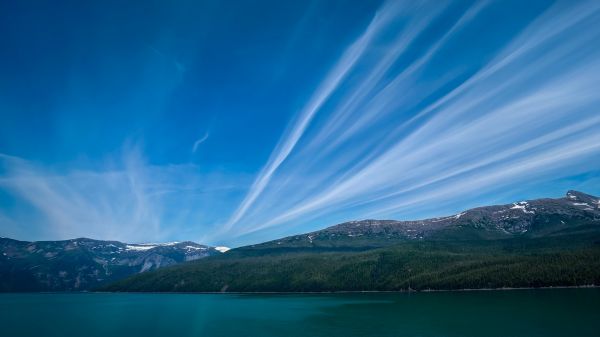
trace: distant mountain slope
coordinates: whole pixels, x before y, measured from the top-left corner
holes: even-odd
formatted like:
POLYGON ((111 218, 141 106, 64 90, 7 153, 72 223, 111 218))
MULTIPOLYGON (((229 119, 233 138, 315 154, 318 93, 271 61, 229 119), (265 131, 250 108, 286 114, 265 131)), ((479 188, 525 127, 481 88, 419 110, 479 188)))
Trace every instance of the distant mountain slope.
POLYGON ((342 223, 322 230, 284 238, 246 247, 242 249, 331 248, 376 248, 396 244, 400 242, 420 240, 490 240, 523 237, 531 238, 598 231, 600 223, 600 206, 598 197, 575 191, 568 191, 564 198, 550 199, 540 199, 518 202, 510 204, 474 208, 452 216, 412 221, 380 220, 365 220, 342 223))
POLYGON ((220 254, 215 248, 190 242, 180 242, 156 244, 128 244, 115 241, 102 241, 83 238, 70 240, 29 242, 0 238, 0 291, 74 291, 85 290, 135 274, 183 262, 220 254))
POLYGON ((416 221, 370 220, 347 222, 318 231, 234 249, 226 254, 134 276, 103 288, 112 291, 250 291, 343 291, 520 287, 600 285, 600 205, 597 197, 570 190, 564 198, 532 200, 505 205, 475 208, 452 216, 416 221))

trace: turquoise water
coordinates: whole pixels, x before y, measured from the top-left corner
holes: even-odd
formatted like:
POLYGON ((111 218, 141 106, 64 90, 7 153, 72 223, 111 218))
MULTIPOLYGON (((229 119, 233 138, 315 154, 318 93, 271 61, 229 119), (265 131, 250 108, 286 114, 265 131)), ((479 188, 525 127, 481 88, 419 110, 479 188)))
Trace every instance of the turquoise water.
POLYGON ((437 336, 528 336, 600 336, 600 289, 558 289, 554 290, 528 290, 391 294, 264 295, 146 294, 0 294, 0 337, 34 336, 178 336, 258 336, 262 337, 313 336, 437 336))

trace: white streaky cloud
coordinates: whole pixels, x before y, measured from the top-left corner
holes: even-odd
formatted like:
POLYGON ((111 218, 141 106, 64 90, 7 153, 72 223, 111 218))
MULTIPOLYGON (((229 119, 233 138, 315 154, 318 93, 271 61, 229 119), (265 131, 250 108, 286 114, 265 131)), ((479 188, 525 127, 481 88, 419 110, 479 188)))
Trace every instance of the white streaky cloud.
MULTIPOLYGON (((332 113, 329 124, 324 126, 320 135, 314 138, 313 145, 319 147, 321 155, 325 154, 376 119, 384 115, 384 111, 393 99, 397 105, 401 99, 397 93, 401 92, 409 78, 425 66, 447 42, 490 3, 486 1, 482 1, 467 9, 456 21, 449 30, 444 33, 442 37, 428 48, 424 54, 402 70, 378 92, 371 96, 363 109, 357 109, 360 103, 364 103, 365 98, 369 96, 375 86, 381 84, 384 73, 389 70, 392 64, 410 45, 414 40, 435 18, 440 12, 434 11, 425 15, 417 15, 419 19, 414 27, 410 26, 404 29, 409 31, 408 36, 402 35, 403 39, 393 43, 392 51, 386 53, 384 60, 377 65, 376 70, 370 72, 365 80, 361 82, 358 88, 351 93, 346 95, 348 101, 332 113), (341 123, 341 120, 348 122, 352 113, 356 114, 350 123, 341 123), (336 134, 335 139, 326 140, 326 136, 336 134)), ((441 10, 445 7, 441 6, 437 10, 441 10)))
POLYGON ((158 166, 148 164, 144 159, 139 148, 125 147, 122 154, 91 170, 87 165, 72 165, 67 171, 55 171, 25 159, 0 154, 0 189, 25 205, 30 212, 15 212, 3 207, 0 222, 8 225, 2 227, 3 235, 29 240, 37 239, 50 240, 84 237, 132 242, 159 242, 172 238, 192 241, 211 230, 211 223, 224 221, 220 218, 212 218, 214 212, 224 206, 233 191, 239 190, 246 184, 231 176, 225 178, 219 174, 200 172, 199 167, 189 164, 158 166), (26 227, 37 233, 37 237, 26 236, 26 227))
MULTIPOLYGON (((560 146, 549 151, 540 153, 533 157, 500 165, 491 170, 476 171, 463 179, 440 184, 434 183, 444 182, 444 179, 440 179, 408 188, 399 193, 394 193, 384 197, 376 196, 371 199, 363 198, 355 203, 346 203, 336 207, 349 207, 359 205, 372 204, 363 214, 362 218, 386 218, 390 215, 408 208, 445 201, 452 198, 458 198, 465 193, 480 193, 500 184, 525 182, 530 179, 544 177, 543 173, 554 173, 559 168, 572 166, 574 160, 595 154, 600 156, 600 133, 594 133, 583 139, 579 139, 574 142, 564 143, 560 146), (433 191, 420 189, 433 184, 437 187, 433 191)), ((324 213, 319 211, 332 205, 326 201, 318 200, 314 203, 308 204, 301 208, 286 213, 263 224, 254 226, 238 234, 242 235, 247 234, 265 229, 278 224, 284 223, 300 216, 306 221, 315 218, 324 213)), ((585 172, 586 168, 581 166, 572 168, 571 174, 585 172)))
MULTIPOLYGON (((564 8, 564 4, 560 3, 556 4, 550 8, 532 23, 502 51, 484 68, 442 98, 421 111, 409 120, 407 124, 421 118, 430 113, 459 95, 464 93, 481 82, 511 65, 521 57, 526 56, 527 52, 532 52, 535 48, 547 43, 553 38, 585 20, 598 14, 600 7, 598 3, 588 2, 584 1, 571 8, 564 8)), ((539 67, 538 63, 550 62, 545 56, 528 66, 539 67)), ((554 55, 565 55, 564 51, 571 49, 566 48, 555 50, 554 55)), ((508 83, 497 81, 494 86, 498 86, 507 87, 508 83)), ((523 67, 520 71, 532 71, 527 67, 523 67)))
POLYGON ((200 145, 206 141, 208 139, 209 135, 208 133, 205 133, 205 135, 199 139, 194 142, 192 150, 192 153, 196 153, 197 150, 199 146, 200 145))
POLYGON ((372 216, 392 213, 403 209, 408 206, 445 200, 458 197, 463 193, 476 193, 484 189, 488 189, 511 180, 515 182, 527 182, 549 173, 557 174, 555 170, 565 167, 571 167, 570 175, 585 172, 587 168, 575 165, 579 159, 595 153, 600 154, 600 136, 593 134, 573 142, 569 142, 545 152, 539 153, 535 157, 527 158, 499 167, 492 171, 486 171, 469 176, 469 183, 462 182, 448 184, 432 193, 419 193, 419 197, 403 203, 398 202, 388 207, 374 207, 374 210, 367 214, 372 216), (515 181, 512 179, 520 179, 515 181))
POLYGON ((306 105, 300 112, 296 121, 277 146, 266 164, 250 188, 249 192, 224 226, 223 230, 227 231, 243 216, 262 192, 269 182, 274 173, 288 156, 296 145, 314 116, 334 91, 363 54, 373 38, 378 32, 391 22, 397 12, 399 5, 393 2, 389 2, 377 13, 366 29, 354 43, 346 50, 330 72, 326 76, 306 105))
MULTIPOLYGON (((514 156, 519 155, 523 155, 536 148, 555 142, 559 142, 577 135, 592 133, 600 127, 600 115, 598 117, 571 125, 562 129, 557 130, 538 138, 536 138, 525 143, 521 143, 493 154, 488 157, 484 157, 467 165, 457 167, 444 171, 436 172, 436 174, 428 175, 425 179, 419 177, 418 183, 412 184, 391 193, 381 195, 374 199, 368 201, 373 202, 405 193, 408 193, 413 191, 468 172, 490 165, 504 162, 514 156)), ((409 174, 405 179, 411 177, 418 178, 409 174)))
MULTIPOLYGON (((387 73, 388 82, 370 73, 351 75, 369 94, 358 93, 350 89, 336 95, 342 109, 332 109, 331 114, 289 158, 285 166, 271 184, 262 188, 263 194, 254 207, 263 212, 251 212, 244 219, 244 226, 237 231, 240 235, 332 214, 358 206, 369 214, 389 214, 404 210, 406 205, 418 206, 435 197, 438 190, 442 191, 437 200, 452 195, 452 189, 479 191, 490 190, 495 184, 508 184, 530 178, 534 170, 541 174, 534 179, 548 179, 569 168, 572 172, 598 168, 598 137, 600 130, 597 107, 600 99, 594 89, 600 86, 600 48, 594 42, 600 38, 600 28, 594 23, 600 16, 600 3, 582 2, 566 8, 562 2, 549 8, 477 71, 455 87, 410 115, 404 112, 400 103, 404 97, 396 92, 402 88, 418 87, 419 78, 405 75, 430 63, 443 46, 451 43, 455 34, 467 29, 486 6, 479 5, 470 9, 418 59, 393 74, 387 73), (574 169, 567 160, 588 163, 584 167, 574 169), (395 117, 396 123, 381 124, 375 121, 395 117), (293 184, 296 180, 307 181, 303 184, 293 184)), ((418 97, 426 97, 431 94, 421 88, 418 97)), ((382 63, 373 63, 376 73, 382 63)))
POLYGON ((6 175, 0 178, 0 187, 8 190, 17 197, 26 201, 43 214, 46 218, 49 226, 53 226, 52 231, 55 236, 61 238, 70 238, 76 233, 82 236, 103 237, 120 232, 116 237, 128 237, 133 232, 143 230, 154 239, 159 238, 157 213, 159 208, 151 204, 144 192, 145 174, 139 162, 139 154, 134 150, 124 155, 124 170, 107 170, 103 172, 83 171, 72 171, 66 174, 49 172, 23 159, 11 159, 5 163, 8 168, 6 175))
MULTIPOLYGON (((515 18, 514 24, 495 26, 502 43, 486 43, 482 51, 476 48, 481 24, 499 2, 454 3, 391 1, 384 4, 352 41, 340 51, 302 107, 295 114, 257 175, 248 177, 238 172, 204 172, 207 168, 190 164, 150 165, 139 147, 125 147, 119 156, 110 156, 106 161, 63 163, 62 169, 47 167, 32 160, 0 154, 0 193, 12 196, 21 206, 0 205, 0 235, 27 239, 27 228, 42 236, 35 239, 57 239, 84 236, 128 242, 160 242, 166 239, 225 244, 249 243, 312 230, 343 221, 361 218, 406 219, 411 216, 443 215, 443 207, 452 207, 450 214, 457 214, 466 203, 481 202, 533 186, 546 190, 557 181, 575 183, 570 188, 597 186, 600 169, 600 97, 596 92, 600 82, 600 1, 558 1, 522 14, 529 19, 515 18)), ((191 152, 195 154, 209 137, 208 132, 192 144, 191 152)))
MULTIPOLYGON (((357 86, 344 96, 346 100, 331 113, 326 124, 321 129, 320 133, 314 137, 311 141, 312 146, 322 146, 328 136, 346 125, 358 106, 365 98, 369 96, 377 85, 381 83, 383 77, 397 61, 400 56, 405 53, 407 49, 414 41, 434 20, 446 7, 442 4, 434 10, 420 15, 414 15, 411 19, 407 26, 403 28, 396 39, 391 43, 389 48, 386 48, 383 57, 366 73, 365 78, 360 81, 357 86)), ((407 69, 418 67, 413 64, 401 72, 404 73, 411 71, 407 69)), ((357 118, 373 115, 369 112, 363 114, 357 118)), ((353 125, 360 124, 360 122, 354 122, 353 125)), ((452 35, 452 29, 447 34, 452 35)), ((332 148, 332 142, 327 146, 332 148)), ((325 151, 322 147, 320 150, 325 151)))
MULTIPOLYGON (((452 131, 451 121, 441 123, 439 127, 433 121, 420 129, 419 138, 406 140, 389 149, 376 160, 351 177, 334 185, 330 190, 300 205, 283 215, 265 223, 262 229, 294 216, 298 216, 354 197, 364 196, 371 189, 388 189, 392 186, 421 183, 440 172, 448 173, 447 168, 461 172, 472 166, 478 167, 515 156, 515 148, 505 148, 508 153, 500 156, 496 153, 486 154, 487 142, 496 142, 503 137, 511 137, 519 123, 536 123, 540 126, 571 113, 570 107, 580 104, 589 104, 600 101, 593 89, 600 80, 592 77, 583 78, 575 77, 571 85, 563 79, 558 80, 556 84, 537 93, 512 102, 452 131), (457 161, 456 156, 465 155, 464 151, 454 151, 462 144, 472 144, 468 155, 478 154, 475 160, 485 162, 481 164, 472 164, 468 160, 462 165, 452 165, 452 161, 457 161), (423 169, 431 157, 437 159, 429 165, 437 168, 433 172, 423 169), (395 172, 406 172, 401 177, 395 172), (418 172, 419 176, 414 176, 411 172, 418 172), (427 130, 430 125, 433 130, 427 130)), ((585 128, 598 128, 597 114, 584 121, 577 120, 576 126, 570 125, 565 126, 574 134, 585 128)), ((553 129, 550 134, 529 141, 539 145, 540 139, 552 140, 551 133, 563 134, 568 130, 553 129)), ((399 194, 396 190, 387 197, 399 194)), ((585 76, 587 72, 581 72, 579 76, 585 76)), ((522 144, 516 144, 516 148, 525 146, 522 144)), ((382 195, 376 199, 385 199, 382 195)), ((587 71, 594 68, 586 67, 587 71)), ((518 138, 518 131, 514 136, 518 138)))

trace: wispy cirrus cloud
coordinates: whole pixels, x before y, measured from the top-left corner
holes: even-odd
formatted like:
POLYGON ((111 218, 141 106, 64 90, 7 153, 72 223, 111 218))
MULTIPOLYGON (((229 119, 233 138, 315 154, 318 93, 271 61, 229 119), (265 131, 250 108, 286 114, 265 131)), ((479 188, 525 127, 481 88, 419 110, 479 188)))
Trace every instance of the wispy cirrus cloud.
MULTIPOLYGON (((248 31, 256 40, 231 28, 238 18, 227 14, 223 24, 225 34, 203 39, 206 29, 221 30, 217 21, 206 20, 199 27, 180 19, 153 43, 161 49, 143 47, 139 53, 119 50, 107 57, 103 48, 94 60, 74 66, 67 62, 58 73, 71 75, 66 96, 54 92, 40 108, 41 123, 35 126, 22 116, 28 100, 39 93, 27 84, 15 85, 14 98, 0 102, 8 113, 0 142, 0 152, 19 153, 23 158, 0 154, 0 235, 24 239, 61 239, 79 236, 130 241, 195 240, 207 244, 239 245, 317 229, 342 221, 366 217, 402 219, 446 215, 472 206, 512 201, 516 198, 558 195, 570 187, 600 193, 600 119, 598 111, 600 79, 600 3, 593 1, 546 1, 524 2, 472 1, 445 2, 422 0, 386 2, 369 14, 360 10, 334 11, 315 2, 296 28, 292 22, 274 36, 271 24, 248 22, 248 31), (198 134, 192 125, 207 125, 207 115, 198 112, 218 111, 218 121, 208 127, 215 146, 201 150, 210 133, 198 134), (291 38, 283 57, 291 72, 272 65, 272 52, 285 44, 285 30, 291 38), (127 137, 148 141, 148 146, 127 146, 112 152, 127 137), (95 65, 106 65, 107 60, 119 60, 105 72, 88 71, 95 65), (277 140, 264 163, 260 161, 264 144, 277 140), (178 36, 193 29, 196 48, 178 36), (47 151, 35 151, 47 136, 52 141, 47 151), (334 34, 354 31, 357 36, 331 40, 334 34), (256 91, 273 93, 273 98, 254 100, 256 91), (189 163, 191 153, 203 152, 202 162, 189 163), (295 112, 288 109, 301 97, 308 98, 295 112), (244 47, 237 53, 231 53, 229 39, 244 47), (134 74, 123 75, 126 66, 140 66, 134 74), (277 73, 264 88, 265 71, 277 73), (103 119, 105 110, 115 111, 113 118, 103 119), (257 125, 248 126, 257 110, 257 125), (29 133, 37 140, 26 146, 29 133), (354 26, 359 16, 364 28, 354 26), (90 127, 101 130, 90 135, 90 127), (305 94, 306 86, 317 85, 305 94)), ((29 60, 20 71, 37 78, 26 69, 49 69, 60 65, 29 60)), ((56 83, 53 68, 36 87, 42 93, 45 83, 56 83)), ((283 7, 268 13, 278 17, 297 17, 283 7)), ((97 45, 70 37, 69 44, 97 45)), ((218 8, 202 10, 208 16, 221 14, 218 8)), ((69 52, 52 54, 62 61, 69 52)), ((130 45, 126 39, 115 46, 130 45)))
MULTIPOLYGON (((131 237, 132 233, 144 231, 149 239, 159 236, 158 215, 159 209, 151 206, 151 202, 145 190, 147 183, 147 173, 137 152, 125 154, 122 160, 123 167, 119 169, 107 169, 102 171, 72 170, 66 173, 57 173, 20 158, 2 155, 4 173, 0 179, 0 187, 32 206, 45 219, 44 232, 52 233, 57 237, 68 237, 74 235, 94 237, 131 237)), ((22 221, 24 226, 27 221, 22 221)))
MULTIPOLYGON (((315 115, 323 105, 338 88, 340 84, 361 58, 365 52, 372 44, 377 35, 389 28, 394 22, 395 17, 408 8, 407 4, 400 2, 387 2, 377 13, 363 32, 344 52, 324 78, 308 102, 298 114, 298 116, 276 147, 268 161, 259 174, 242 202, 225 225, 223 230, 228 230, 241 219, 270 182, 271 178, 294 149, 315 115)), ((411 28, 407 34, 401 34, 395 44, 395 48, 388 53, 379 63, 367 82, 373 83, 391 66, 395 58, 401 54, 417 33, 412 30, 421 31, 429 23, 434 13, 422 18, 417 18, 415 22, 411 22, 411 28)), ((366 91, 370 83, 361 88, 366 91)))
MULTIPOLYGON (((271 157, 284 154, 274 166, 270 160, 225 229, 240 224, 229 234, 242 235, 278 226, 288 226, 323 218, 344 220, 351 214, 399 217, 430 207, 431 203, 446 203, 464 193, 482 194, 501 187, 517 189, 519 185, 545 181, 600 169, 600 122, 597 108, 600 98, 594 89, 600 87, 600 48, 593 42, 600 38, 600 7, 596 2, 557 3, 544 10, 477 69, 471 71, 460 69, 461 61, 443 66, 444 57, 460 55, 460 48, 452 45, 460 42, 489 8, 489 3, 479 2, 467 8, 433 41, 416 53, 414 43, 438 15, 439 8, 427 3, 411 8, 401 8, 413 19, 398 25, 393 19, 402 20, 400 12, 395 12, 386 24, 387 29, 398 29, 398 38, 378 47, 386 51, 381 58, 369 57, 365 51, 348 69, 346 77, 337 82, 335 90, 327 91, 315 109, 308 109, 310 118, 294 125, 295 134, 286 134, 280 144, 294 144, 283 151, 277 146, 271 157), (427 80, 425 73, 436 70, 437 77, 427 80), (407 62, 406 50, 411 50, 412 59, 407 62), (312 120, 317 112, 323 116, 317 121, 312 120)), ((370 41, 377 41, 385 28, 371 31, 370 41)))
POLYGON ((192 148, 192 153, 196 153, 197 150, 199 146, 207 140, 209 136, 209 134, 208 132, 204 134, 204 136, 195 141, 192 148))
POLYGON ((76 237, 86 237, 133 242, 176 240, 197 240, 212 230, 210 225, 223 220, 215 217, 214 210, 225 209, 229 196, 243 186, 243 182, 230 176, 226 178, 221 174, 202 172, 198 166, 191 164, 167 165, 159 166, 149 164, 145 159, 139 146, 124 146, 118 155, 111 157, 102 163, 89 166, 84 164, 72 165, 66 170, 56 170, 21 158, 0 154, 0 190, 29 206, 29 212, 21 206, 15 209, 3 205, 1 220, 3 235, 27 239, 66 239, 76 237), (35 237, 23 237, 28 231, 37 233, 35 237))

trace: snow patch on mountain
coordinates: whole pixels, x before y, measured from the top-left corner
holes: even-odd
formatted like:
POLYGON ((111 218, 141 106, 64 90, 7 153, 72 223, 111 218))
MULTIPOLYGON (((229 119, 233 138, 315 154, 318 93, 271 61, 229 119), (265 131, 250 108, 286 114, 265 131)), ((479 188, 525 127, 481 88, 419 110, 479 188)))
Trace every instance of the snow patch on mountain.
POLYGON ((529 214, 535 214, 535 212, 527 209, 528 205, 528 203, 524 201, 517 203, 513 203, 513 207, 510 208, 513 209, 519 209, 523 211, 524 213, 529 214))
POLYGON ((144 251, 152 249, 157 247, 158 246, 146 245, 126 245, 126 250, 140 251, 144 251))
POLYGON ((208 248, 204 247, 188 246, 190 245, 183 247, 188 250, 205 250, 208 248))

